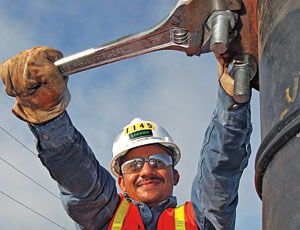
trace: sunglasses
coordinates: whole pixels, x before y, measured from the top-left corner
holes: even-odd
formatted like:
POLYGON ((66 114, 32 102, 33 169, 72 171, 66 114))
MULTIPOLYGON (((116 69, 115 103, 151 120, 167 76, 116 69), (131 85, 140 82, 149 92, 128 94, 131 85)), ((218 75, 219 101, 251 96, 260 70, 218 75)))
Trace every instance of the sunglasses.
POLYGON ((146 162, 148 162, 149 166, 153 169, 163 169, 173 164, 172 158, 170 155, 162 154, 154 154, 156 155, 152 155, 145 158, 140 157, 129 160, 124 162, 121 166, 121 172, 124 174, 136 173, 140 172, 146 162))

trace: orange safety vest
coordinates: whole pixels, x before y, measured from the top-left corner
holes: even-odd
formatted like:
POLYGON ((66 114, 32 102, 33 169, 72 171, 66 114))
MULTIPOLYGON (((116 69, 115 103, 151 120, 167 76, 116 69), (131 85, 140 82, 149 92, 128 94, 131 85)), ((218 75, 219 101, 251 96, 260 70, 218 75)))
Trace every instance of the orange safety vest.
MULTIPOLYGON (((159 218, 156 230, 198 230, 191 202, 187 202, 183 205, 175 208, 169 208, 163 211, 163 212, 159 218)), ((145 229, 137 206, 130 202, 120 193, 121 201, 119 206, 107 230, 143 230, 145 229)))

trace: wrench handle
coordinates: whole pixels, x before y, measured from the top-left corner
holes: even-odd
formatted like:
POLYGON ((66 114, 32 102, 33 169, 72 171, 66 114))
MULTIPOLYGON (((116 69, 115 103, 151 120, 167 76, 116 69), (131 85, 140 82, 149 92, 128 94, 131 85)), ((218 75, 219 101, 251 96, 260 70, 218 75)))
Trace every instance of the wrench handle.
POLYGON ((58 68, 63 76, 65 76, 100 66, 118 61, 136 56, 155 51, 169 49, 174 50, 185 51, 189 46, 189 32, 184 29, 173 27, 175 28, 167 28, 163 30, 150 30, 118 39, 102 46, 94 47, 72 55, 62 58, 54 63, 58 68))

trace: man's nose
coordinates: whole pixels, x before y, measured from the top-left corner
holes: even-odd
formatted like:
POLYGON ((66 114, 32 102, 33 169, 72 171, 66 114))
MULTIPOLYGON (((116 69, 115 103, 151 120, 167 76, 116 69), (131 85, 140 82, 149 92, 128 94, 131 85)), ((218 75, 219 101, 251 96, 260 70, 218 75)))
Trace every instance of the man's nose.
POLYGON ((154 175, 156 172, 156 170, 150 167, 149 163, 147 162, 145 162, 142 169, 141 168, 140 175, 141 177, 145 177, 154 175))

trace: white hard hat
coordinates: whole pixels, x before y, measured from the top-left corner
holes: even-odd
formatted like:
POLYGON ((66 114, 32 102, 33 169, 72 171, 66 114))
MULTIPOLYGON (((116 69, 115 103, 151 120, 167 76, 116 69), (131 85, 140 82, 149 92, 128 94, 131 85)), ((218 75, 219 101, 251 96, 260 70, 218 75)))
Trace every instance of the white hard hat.
POLYGON ((165 129, 159 125, 155 123, 150 121, 146 121, 139 118, 135 118, 126 126, 122 130, 116 138, 113 145, 113 158, 111 162, 111 171, 113 175, 117 176, 121 175, 120 170, 119 159, 123 156, 131 149, 141 146, 152 144, 160 144, 168 148, 171 152, 174 166, 179 162, 181 155, 180 150, 171 137, 165 129))

